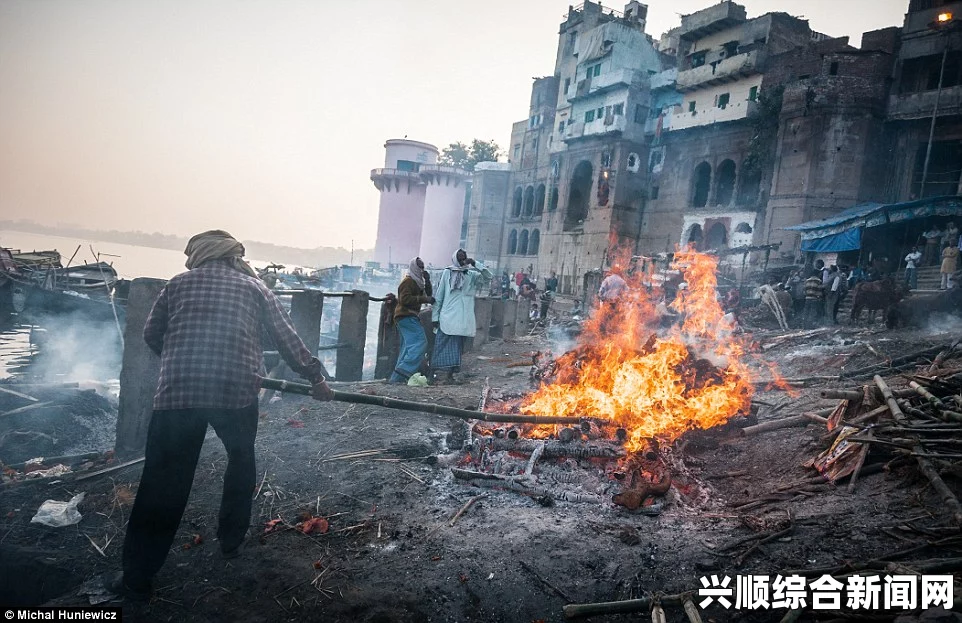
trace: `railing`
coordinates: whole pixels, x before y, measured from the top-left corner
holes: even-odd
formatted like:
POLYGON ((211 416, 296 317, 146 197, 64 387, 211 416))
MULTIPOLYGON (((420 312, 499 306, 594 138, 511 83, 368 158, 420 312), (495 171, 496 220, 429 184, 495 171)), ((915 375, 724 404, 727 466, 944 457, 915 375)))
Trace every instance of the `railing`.
POLYGON ((703 86, 737 80, 738 78, 762 72, 768 54, 762 50, 752 50, 752 51, 727 58, 713 64, 707 64, 696 68, 679 71, 676 84, 679 91, 691 90, 703 86))

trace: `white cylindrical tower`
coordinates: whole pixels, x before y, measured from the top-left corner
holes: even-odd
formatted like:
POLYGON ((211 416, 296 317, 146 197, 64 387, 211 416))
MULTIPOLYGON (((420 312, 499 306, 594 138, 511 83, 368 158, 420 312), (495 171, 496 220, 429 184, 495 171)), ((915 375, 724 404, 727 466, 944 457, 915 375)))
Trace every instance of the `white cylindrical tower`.
POLYGON ((420 178, 419 169, 426 165, 434 165, 437 161, 439 151, 435 146, 422 142, 404 139, 392 139, 385 143, 386 154, 384 168, 372 169, 370 178, 381 194, 379 208, 377 236, 374 259, 384 267, 391 265, 406 266, 419 252, 424 209, 426 183, 420 178))
POLYGON ((420 167, 420 176, 426 187, 419 255, 427 266, 442 267, 451 264, 453 254, 458 248, 463 217, 466 183, 472 177, 469 172, 454 167, 433 165, 420 167))

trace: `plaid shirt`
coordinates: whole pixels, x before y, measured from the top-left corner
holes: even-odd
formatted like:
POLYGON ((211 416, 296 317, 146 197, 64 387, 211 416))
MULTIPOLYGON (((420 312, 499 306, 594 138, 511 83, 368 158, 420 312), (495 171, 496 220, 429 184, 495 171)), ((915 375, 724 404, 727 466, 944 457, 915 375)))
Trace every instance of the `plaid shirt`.
POLYGON ((239 272, 225 262, 214 260, 172 278, 162 290, 149 315, 144 330, 144 338, 148 346, 161 357, 160 375, 153 405, 154 409, 215 408, 243 408, 256 402, 259 385, 258 376, 263 374, 261 327, 267 328, 281 355, 294 371, 315 384, 323 378, 320 364, 296 334, 290 319, 275 295, 259 280, 239 272))

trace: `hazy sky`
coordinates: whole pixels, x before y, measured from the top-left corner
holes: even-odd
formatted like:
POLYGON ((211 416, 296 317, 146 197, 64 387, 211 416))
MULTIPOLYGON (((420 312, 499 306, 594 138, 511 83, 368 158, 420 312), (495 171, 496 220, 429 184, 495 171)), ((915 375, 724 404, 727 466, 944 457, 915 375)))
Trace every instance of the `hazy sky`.
MULTIPOLYGON (((136 229, 188 235, 207 228, 225 228, 241 238, 307 247, 325 245, 373 247, 379 196, 369 179, 369 170, 383 165, 384 139, 407 136, 442 146, 457 140, 493 139, 506 148, 512 122, 526 118, 531 77, 552 74, 558 27, 569 4, 563 0, 223 0, 0 0, 0 218, 26 218, 46 223, 76 223, 104 229, 136 229)), ((808 18, 815 30, 859 42, 862 31, 901 24, 909 0, 745 0, 750 17, 778 9, 808 18)), ((648 32, 656 36, 679 23, 679 12, 692 13, 715 0, 650 0, 648 32)))

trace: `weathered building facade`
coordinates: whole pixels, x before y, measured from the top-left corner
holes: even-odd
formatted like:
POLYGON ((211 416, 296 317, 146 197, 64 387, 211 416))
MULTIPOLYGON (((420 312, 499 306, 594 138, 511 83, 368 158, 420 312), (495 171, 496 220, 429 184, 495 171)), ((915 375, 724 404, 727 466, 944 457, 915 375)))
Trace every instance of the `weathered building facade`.
POLYGON ((748 18, 744 7, 728 0, 687 16, 656 43, 644 33, 646 6, 632 1, 621 15, 592 2, 571 9, 561 25, 554 76, 535 80, 528 120, 515 125, 499 255, 500 267, 559 274, 562 292, 580 296, 587 274, 604 268, 615 247, 646 255, 672 252, 679 244, 694 243, 702 249, 780 244, 773 261, 795 262, 803 255, 798 234, 783 228, 830 216, 859 203, 898 201, 962 193, 962 27, 962 2, 910 0, 904 24, 864 34, 860 49, 812 31, 806 21, 781 12, 748 18))

